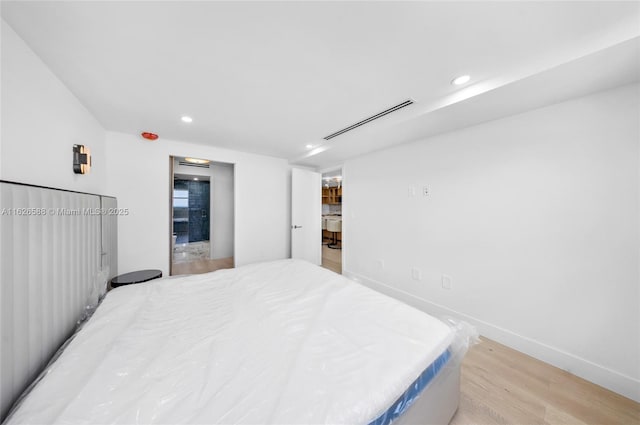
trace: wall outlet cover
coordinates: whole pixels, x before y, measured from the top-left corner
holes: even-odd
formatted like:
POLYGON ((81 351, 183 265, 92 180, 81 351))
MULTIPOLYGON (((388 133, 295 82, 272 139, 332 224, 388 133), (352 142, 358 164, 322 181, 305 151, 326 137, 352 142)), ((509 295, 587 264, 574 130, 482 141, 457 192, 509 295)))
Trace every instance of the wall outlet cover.
POLYGON ((412 279, 418 281, 422 279, 422 277, 421 270, 417 268, 412 268, 411 271, 412 279))
POLYGON ((442 275, 442 288, 447 290, 451 289, 452 283, 452 277, 447 275, 442 275))

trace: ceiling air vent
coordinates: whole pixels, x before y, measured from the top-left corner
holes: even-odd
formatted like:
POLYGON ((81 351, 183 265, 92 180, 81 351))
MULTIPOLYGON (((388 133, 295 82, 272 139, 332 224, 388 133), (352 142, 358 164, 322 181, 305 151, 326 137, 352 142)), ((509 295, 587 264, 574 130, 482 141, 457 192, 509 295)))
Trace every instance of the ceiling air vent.
POLYGON ((184 166, 192 167, 209 169, 210 168, 210 164, 209 163, 201 164, 190 162, 182 160, 180 160, 178 161, 179 165, 184 166))
POLYGON ((396 111, 408 106, 414 103, 410 98, 401 103, 385 110, 372 116, 362 120, 345 128, 335 132, 323 138, 325 140, 329 140, 363 125, 396 111))

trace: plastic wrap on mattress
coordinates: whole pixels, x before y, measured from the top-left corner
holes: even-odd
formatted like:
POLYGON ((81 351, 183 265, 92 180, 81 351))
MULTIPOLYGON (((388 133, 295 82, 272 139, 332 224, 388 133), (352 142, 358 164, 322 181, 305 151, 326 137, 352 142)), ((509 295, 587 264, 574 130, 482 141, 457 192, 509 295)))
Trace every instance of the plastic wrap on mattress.
POLYGON ((479 342, 477 330, 472 326, 465 322, 447 316, 440 319, 455 331, 454 339, 451 345, 432 363, 419 376, 396 401, 381 415, 368 425, 387 425, 392 423, 402 415, 426 392, 427 388, 433 391, 437 391, 440 389, 430 386, 438 375, 448 373, 442 369, 448 368, 453 369, 459 367, 463 358, 470 346, 479 342))
MULTIPOLYGON (((386 413, 414 385, 417 391, 428 384, 428 368, 436 369, 459 356, 464 343, 458 341, 462 331, 396 300, 362 286, 334 273, 302 261, 284 260, 175 279, 164 279, 118 288, 110 292, 93 315, 10 418, 7 423, 198 423, 370 423, 386 413)), ((410 399, 395 406, 400 413, 409 404, 410 399)))
POLYGON ((447 349, 444 353, 439 356, 409 387, 397 401, 383 414, 370 423, 369 425, 387 425, 391 423, 400 416, 417 400, 421 393, 439 372, 442 368, 451 358, 451 350, 447 349))

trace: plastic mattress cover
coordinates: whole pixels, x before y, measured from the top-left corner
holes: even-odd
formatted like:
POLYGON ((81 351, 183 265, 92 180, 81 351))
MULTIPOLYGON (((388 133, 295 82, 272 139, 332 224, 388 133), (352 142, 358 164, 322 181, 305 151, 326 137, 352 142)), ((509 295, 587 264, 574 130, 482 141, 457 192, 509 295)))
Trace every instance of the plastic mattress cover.
POLYGON ((38 383, 7 419, 8 424, 30 423, 119 424, 189 423, 367 424, 379 418, 443 352, 454 345, 454 327, 396 300, 360 285, 332 272, 300 260, 282 260, 187 277, 164 279, 120 287, 111 291, 55 362, 49 366, 38 383))

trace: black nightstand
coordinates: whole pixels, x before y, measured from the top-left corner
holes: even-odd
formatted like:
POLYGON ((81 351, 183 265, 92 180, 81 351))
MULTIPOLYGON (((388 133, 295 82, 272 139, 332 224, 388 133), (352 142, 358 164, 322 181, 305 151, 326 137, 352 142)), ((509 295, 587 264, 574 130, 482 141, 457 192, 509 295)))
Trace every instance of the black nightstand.
POLYGON ((112 289, 120 286, 139 283, 148 281, 162 277, 162 270, 150 269, 148 270, 144 270, 132 272, 120 275, 113 278, 110 282, 112 289))

